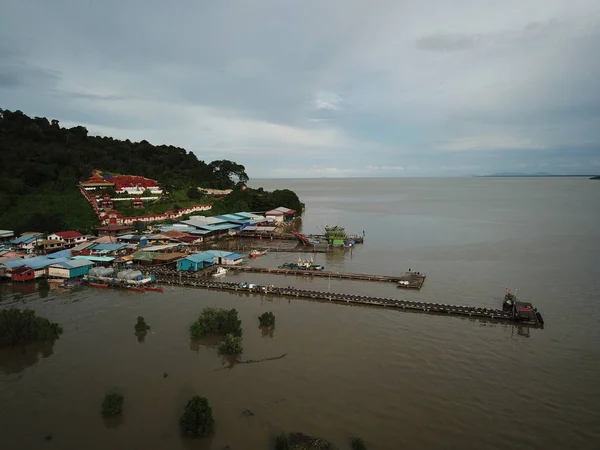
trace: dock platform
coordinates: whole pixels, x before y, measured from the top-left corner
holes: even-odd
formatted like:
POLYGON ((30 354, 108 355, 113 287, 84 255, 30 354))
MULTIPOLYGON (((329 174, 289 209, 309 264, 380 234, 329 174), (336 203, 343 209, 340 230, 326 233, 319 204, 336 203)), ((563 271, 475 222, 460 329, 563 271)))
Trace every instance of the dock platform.
POLYGON ((203 279, 190 275, 182 274, 178 276, 166 275, 157 276, 157 281, 162 284, 184 286, 214 290, 284 297, 360 305, 393 308, 408 311, 425 313, 468 317, 475 319, 510 322, 517 324, 542 328, 544 324, 535 317, 527 322, 517 317, 512 313, 504 310, 445 304, 420 302, 373 296, 300 289, 292 287, 260 286, 243 283, 219 282, 203 279))
POLYGON ((420 290, 424 283, 426 277, 425 274, 414 272, 405 272, 404 274, 396 276, 368 274, 346 273, 327 271, 309 270, 289 269, 246 266, 226 266, 227 269, 236 272, 248 272, 283 275, 309 276, 327 278, 347 279, 361 281, 387 282, 398 283, 398 288, 420 290), (400 284, 401 281, 408 284, 400 284))

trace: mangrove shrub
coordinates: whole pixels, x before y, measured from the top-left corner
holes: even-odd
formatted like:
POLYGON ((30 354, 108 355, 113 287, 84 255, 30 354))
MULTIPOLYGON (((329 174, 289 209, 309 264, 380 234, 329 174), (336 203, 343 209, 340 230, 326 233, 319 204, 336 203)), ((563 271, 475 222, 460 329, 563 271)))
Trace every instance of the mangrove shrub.
POLYGON ((356 437, 351 439, 351 444, 352 450, 366 450, 366 447, 363 440, 360 438, 356 437))
POLYGON ((135 329, 136 333, 144 333, 150 330, 150 326, 147 324, 142 316, 138 316, 137 318, 137 322, 135 325, 135 329))
POLYGON ((241 320, 239 320, 235 309, 228 310, 220 308, 210 307, 205 307, 201 313, 197 321, 190 326, 190 333, 191 339, 199 339, 210 334, 226 335, 231 334, 238 337, 242 335, 241 320))
POLYGON ((102 415, 105 417, 109 417, 117 415, 121 413, 124 401, 124 396, 116 392, 110 392, 105 395, 102 405, 102 415))
POLYGON ((20 345, 35 342, 56 340, 62 334, 63 330, 61 326, 42 317, 37 317, 35 312, 30 309, 21 310, 14 308, 11 308, 0 311, 0 347, 20 345))
POLYGON ((227 334, 223 340, 218 344, 218 350, 219 354, 224 355, 240 355, 243 351, 243 347, 242 338, 238 336, 231 334, 227 334))
POLYGON ((188 401, 183 414, 180 420, 181 431, 186 435, 196 437, 202 437, 207 435, 213 430, 214 424, 214 420, 211 408, 206 398, 198 396, 194 396, 188 401))
POLYGON ((266 312, 259 316, 260 327, 274 327, 275 325, 275 317, 273 313, 271 312, 266 312))

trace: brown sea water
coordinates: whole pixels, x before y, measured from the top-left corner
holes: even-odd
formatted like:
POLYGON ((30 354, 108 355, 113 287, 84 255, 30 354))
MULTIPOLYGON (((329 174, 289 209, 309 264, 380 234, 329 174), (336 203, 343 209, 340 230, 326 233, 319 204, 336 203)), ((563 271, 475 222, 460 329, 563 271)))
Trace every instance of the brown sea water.
MULTIPOLYGON (((392 274, 411 268, 429 275, 421 292, 399 291, 393 284, 242 274, 225 278, 456 304, 500 307, 505 286, 518 288, 518 296, 533 303, 543 315, 547 326, 541 330, 464 319, 371 308, 177 288, 145 294, 86 289, 79 292, 32 292, 30 286, 1 284, 2 306, 30 307, 64 326, 64 334, 54 345, 0 352, 0 432, 3 449, 224 449, 267 449, 272 437, 282 431, 300 431, 327 439, 345 449, 350 436, 362 436, 370 449, 596 449, 600 440, 600 182, 571 178, 521 179, 259 180, 251 185, 295 190, 308 207, 301 223, 304 233, 318 232, 323 224, 342 224, 351 232, 366 232, 366 241, 351 252, 314 256, 327 270, 392 274), (229 367, 209 345, 191 346, 187 328, 206 305, 237 309, 244 325, 244 361, 287 354, 283 359, 229 367), (177 420, 187 399, 196 393, 208 397, 217 420, 213 439, 189 442, 179 436, 177 420), (106 389, 119 388, 125 396, 123 420, 105 423, 99 409, 106 389), (262 334, 256 317, 264 311, 274 311, 277 326, 272 336, 262 334), (132 327, 139 314, 153 327, 143 343, 138 342, 132 327), (25 296, 15 300, 12 290, 25 296), (249 408, 255 416, 242 415, 249 408)), ((251 264, 273 267, 299 256, 279 252, 258 259, 251 264)))

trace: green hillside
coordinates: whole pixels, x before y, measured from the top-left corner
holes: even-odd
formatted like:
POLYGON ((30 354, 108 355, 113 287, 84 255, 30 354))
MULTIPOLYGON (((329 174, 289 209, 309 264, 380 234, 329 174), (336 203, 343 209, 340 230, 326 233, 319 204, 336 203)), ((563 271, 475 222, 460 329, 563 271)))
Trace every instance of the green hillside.
POLYGON ((68 229, 91 231, 98 223, 91 207, 78 191, 77 184, 90 176, 95 169, 109 172, 144 176, 158 180, 169 194, 157 208, 172 209, 197 202, 211 201, 209 198, 196 197, 189 187, 200 187, 235 190, 232 195, 214 203, 214 214, 243 210, 262 211, 281 206, 298 209, 302 207, 295 193, 287 190, 268 192, 250 189, 241 189, 248 180, 244 166, 228 160, 220 160, 207 163, 198 159, 192 152, 178 147, 164 145, 156 146, 144 141, 139 142, 123 141, 108 137, 88 136, 87 128, 80 126, 69 128, 60 127, 59 121, 37 117, 31 118, 20 111, 0 110, 0 228, 18 231, 39 231, 50 232, 68 229))

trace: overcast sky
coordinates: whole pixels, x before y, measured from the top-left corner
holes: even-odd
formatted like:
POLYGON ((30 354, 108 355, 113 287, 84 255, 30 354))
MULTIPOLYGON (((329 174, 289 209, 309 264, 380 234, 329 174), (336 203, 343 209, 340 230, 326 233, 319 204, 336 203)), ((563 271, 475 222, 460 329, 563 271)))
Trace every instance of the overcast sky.
POLYGON ((177 145, 192 151, 202 160, 231 159, 245 165, 251 178, 325 176, 448 176, 502 172, 599 173, 600 165, 600 0, 266 0, 124 0, 52 0, 2 0, 0 11, 0 107, 60 120, 63 126, 85 125, 90 133, 177 145))

